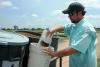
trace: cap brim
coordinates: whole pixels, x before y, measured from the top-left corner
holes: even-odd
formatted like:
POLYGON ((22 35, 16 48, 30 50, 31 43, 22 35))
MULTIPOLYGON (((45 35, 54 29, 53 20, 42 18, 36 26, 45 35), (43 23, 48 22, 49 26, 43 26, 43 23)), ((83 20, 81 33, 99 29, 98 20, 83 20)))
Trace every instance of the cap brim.
POLYGON ((61 12, 64 14, 68 14, 70 12, 68 11, 70 10, 66 9, 61 12))

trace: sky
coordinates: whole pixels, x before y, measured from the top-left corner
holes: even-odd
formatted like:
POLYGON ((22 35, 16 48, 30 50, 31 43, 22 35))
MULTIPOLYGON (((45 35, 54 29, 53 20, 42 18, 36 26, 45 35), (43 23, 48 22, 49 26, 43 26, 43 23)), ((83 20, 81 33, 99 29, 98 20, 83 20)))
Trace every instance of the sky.
POLYGON ((65 9, 67 9, 68 5, 73 2, 79 2, 85 6, 85 8, 86 12, 87 12, 85 16, 90 22, 91 23, 95 26, 93 27, 99 27, 100 29, 100 22, 99 24, 100 20, 100 0, 0 0, 0 28, 13 28, 14 25, 16 25, 20 28, 25 28, 23 27, 30 28, 47 28, 52 27, 58 25, 62 25, 71 23, 67 15, 65 15, 61 12, 65 9))

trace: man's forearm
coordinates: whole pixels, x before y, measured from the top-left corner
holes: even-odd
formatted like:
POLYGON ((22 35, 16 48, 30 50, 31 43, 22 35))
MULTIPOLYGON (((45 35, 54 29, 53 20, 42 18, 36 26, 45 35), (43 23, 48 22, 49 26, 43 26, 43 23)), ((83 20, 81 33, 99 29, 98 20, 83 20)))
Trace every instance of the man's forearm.
POLYGON ((50 33, 58 32, 64 30, 64 26, 57 26, 49 29, 50 33))
POLYGON ((65 49, 64 49, 60 51, 54 52, 54 55, 53 56, 57 57, 61 57, 70 55, 75 53, 78 52, 78 51, 72 48, 67 48, 65 49))

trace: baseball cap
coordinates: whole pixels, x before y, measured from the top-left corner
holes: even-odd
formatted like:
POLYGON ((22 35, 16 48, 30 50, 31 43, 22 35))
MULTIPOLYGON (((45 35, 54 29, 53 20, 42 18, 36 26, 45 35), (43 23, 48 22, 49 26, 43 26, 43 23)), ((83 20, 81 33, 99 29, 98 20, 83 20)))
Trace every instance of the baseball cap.
POLYGON ((74 2, 70 4, 67 9, 63 10, 62 12, 65 14, 67 14, 74 11, 84 11, 85 7, 80 3, 76 2, 74 2))

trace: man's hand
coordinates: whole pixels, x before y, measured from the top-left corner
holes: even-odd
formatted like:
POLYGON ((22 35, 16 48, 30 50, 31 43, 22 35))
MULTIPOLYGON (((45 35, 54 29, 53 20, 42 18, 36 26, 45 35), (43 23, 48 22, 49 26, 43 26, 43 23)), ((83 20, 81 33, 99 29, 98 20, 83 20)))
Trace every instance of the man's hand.
POLYGON ((55 57, 55 53, 53 49, 50 47, 42 47, 44 53, 46 53, 51 56, 54 57, 55 57))
POLYGON ((48 28, 47 37, 48 35, 51 36, 53 35, 53 33, 58 32, 64 30, 64 26, 62 25, 60 25, 58 26, 53 27, 49 29, 48 28))
POLYGON ((46 36, 50 36, 50 38, 53 34, 53 32, 49 29, 48 28, 46 36))

